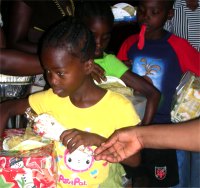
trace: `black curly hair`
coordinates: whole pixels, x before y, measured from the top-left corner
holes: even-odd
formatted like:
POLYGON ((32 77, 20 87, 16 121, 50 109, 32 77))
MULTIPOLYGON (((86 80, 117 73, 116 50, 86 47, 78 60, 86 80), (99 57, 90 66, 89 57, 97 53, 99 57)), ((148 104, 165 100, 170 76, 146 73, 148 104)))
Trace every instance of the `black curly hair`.
POLYGON ((51 26, 44 35, 41 42, 41 50, 46 47, 64 48, 65 48, 67 52, 76 57, 80 57, 81 61, 86 61, 90 59, 94 58, 95 48, 95 41, 93 35, 89 29, 80 21, 77 19, 73 17, 69 16, 65 17, 61 20, 51 26))
POLYGON ((113 15, 111 7, 109 3, 105 1, 86 1, 84 0, 80 2, 77 5, 75 12, 75 17, 76 17, 85 23, 85 21, 94 17, 100 17, 102 19, 106 20, 111 25, 113 25, 114 21, 114 15, 113 15))

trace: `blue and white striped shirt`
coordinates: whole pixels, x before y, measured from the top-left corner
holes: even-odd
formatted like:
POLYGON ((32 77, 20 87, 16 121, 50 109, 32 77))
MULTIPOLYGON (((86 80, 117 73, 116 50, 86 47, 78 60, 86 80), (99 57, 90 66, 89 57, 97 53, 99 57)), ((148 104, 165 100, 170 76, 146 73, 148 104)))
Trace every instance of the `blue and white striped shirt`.
POLYGON ((175 4, 174 5, 174 17, 170 20, 167 21, 164 28, 169 31, 180 37, 187 39, 193 47, 195 47, 199 52, 200 50, 200 3, 198 0, 199 7, 194 11, 190 10, 186 5, 186 1, 184 0, 176 0, 175 4))

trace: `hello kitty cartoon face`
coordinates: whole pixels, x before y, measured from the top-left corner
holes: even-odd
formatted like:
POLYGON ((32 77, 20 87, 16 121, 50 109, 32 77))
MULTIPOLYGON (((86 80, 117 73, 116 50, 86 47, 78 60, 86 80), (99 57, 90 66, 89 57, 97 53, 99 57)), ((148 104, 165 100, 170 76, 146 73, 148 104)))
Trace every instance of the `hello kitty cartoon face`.
MULTIPOLYGON (((76 149, 73 153, 69 153, 69 152, 70 151, 66 150, 64 155, 65 165, 71 170, 75 172, 83 172, 88 170, 92 165, 94 161, 94 157, 93 156, 88 154, 84 152, 79 150, 80 149, 76 149)), ((92 149, 88 147, 87 150, 88 148, 91 152, 92 150, 92 149)))

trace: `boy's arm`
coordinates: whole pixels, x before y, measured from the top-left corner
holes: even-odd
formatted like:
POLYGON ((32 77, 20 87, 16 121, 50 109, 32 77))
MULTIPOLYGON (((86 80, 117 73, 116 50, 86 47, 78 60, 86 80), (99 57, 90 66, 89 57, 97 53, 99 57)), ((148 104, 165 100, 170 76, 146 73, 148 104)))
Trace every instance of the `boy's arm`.
POLYGON ((147 100, 146 104, 145 113, 141 124, 144 125, 146 125, 150 123, 151 122, 156 111, 160 100, 160 92, 151 84, 142 77, 134 73, 133 73, 129 70, 123 74, 121 78, 126 84, 128 86, 132 88, 140 93, 145 96, 147 100))
POLYGON ((1 103, 0 106, 0 116, 1 114, 0 123, 0 135, 2 139, 2 134, 7 125, 9 118, 16 115, 20 115, 24 114, 25 110, 29 107, 28 99, 26 98, 22 99, 15 99, 6 101, 1 103))

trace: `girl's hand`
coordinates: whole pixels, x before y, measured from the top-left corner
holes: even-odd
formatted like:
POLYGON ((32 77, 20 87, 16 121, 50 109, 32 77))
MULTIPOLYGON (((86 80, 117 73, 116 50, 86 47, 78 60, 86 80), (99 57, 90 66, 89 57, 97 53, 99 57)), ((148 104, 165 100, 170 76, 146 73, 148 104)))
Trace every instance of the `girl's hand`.
POLYGON ((70 129, 65 131, 61 134, 60 139, 63 145, 65 145, 68 149, 70 153, 71 153, 76 150, 79 146, 83 145, 84 147, 91 146, 100 146, 105 140, 106 139, 96 134, 83 131, 76 129, 70 129))
POLYGON ((102 79, 104 81, 106 81, 105 70, 99 66, 99 65, 94 63, 93 69, 91 74, 94 80, 95 80, 99 83, 101 83, 102 79))

